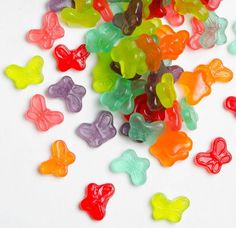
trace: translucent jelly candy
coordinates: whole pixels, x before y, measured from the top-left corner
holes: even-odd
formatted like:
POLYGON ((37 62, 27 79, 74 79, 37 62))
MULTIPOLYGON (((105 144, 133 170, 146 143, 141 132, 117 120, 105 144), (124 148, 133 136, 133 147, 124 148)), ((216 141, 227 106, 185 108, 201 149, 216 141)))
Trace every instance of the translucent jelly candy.
POLYGON ((181 108, 181 112, 182 118, 185 123, 187 128, 190 130, 195 130, 197 127, 198 115, 193 107, 191 106, 187 103, 185 98, 182 98, 180 102, 181 108))
POLYGON ((113 125, 113 117, 111 113, 107 111, 102 111, 100 112, 99 112, 96 119, 93 123, 89 124, 87 123, 83 123, 77 128, 76 132, 78 136, 87 142, 90 147, 98 147, 115 136, 117 131, 113 125))
POLYGON ((162 133, 165 127, 164 123, 160 121, 161 122, 154 122, 150 123, 146 122, 145 121, 142 115, 138 113, 133 113, 130 118, 129 121, 130 125, 129 136, 130 138, 136 141, 141 141, 145 142, 149 145, 153 144, 158 136, 162 133))
MULTIPOLYGON (((235 55, 236 55, 236 40, 235 40, 228 45, 228 50, 230 54, 235 55)), ((233 31, 236 35, 236 23, 234 23, 233 27, 233 31)))
POLYGON ((110 165, 110 168, 112 172, 119 173, 124 172, 128 174, 131 182, 134 185, 139 186, 145 184, 145 183, 147 179, 146 172, 150 165, 150 163, 148 159, 138 157, 135 151, 130 149, 123 152, 121 156, 113 160, 110 165))
POLYGON ((68 171, 68 166, 72 164, 75 160, 75 156, 67 147, 64 141, 60 140, 56 140, 52 145, 51 150, 52 153, 50 159, 42 163, 41 164, 39 167, 39 172, 44 175, 52 174, 53 175, 57 177, 63 177, 67 175, 68 171))
POLYGON ((55 12, 49 11, 43 17, 42 29, 36 29, 30 30, 27 34, 27 39, 29 42, 37 44, 40 48, 45 49, 50 49, 53 45, 55 40, 60 38, 64 36, 64 29, 60 26, 57 15, 55 12))
POLYGON ((202 21, 204 21, 208 18, 209 14, 208 10, 206 9, 205 5, 202 4, 200 0, 190 0, 192 1, 186 0, 175 0, 175 9, 178 13, 183 15, 188 14, 188 13, 193 15, 194 16, 198 19, 202 21))
POLYGON ((145 81, 144 80, 132 81, 121 78, 116 82, 116 84, 114 88, 111 92, 107 92, 103 94, 100 98, 101 103, 109 108, 109 110, 114 111, 118 111, 118 110, 124 114, 128 114, 132 112, 134 108, 134 98, 144 92, 145 81))
POLYGON ((86 33, 85 38, 86 46, 89 52, 97 52, 95 53, 102 52, 110 52, 115 43, 121 38, 123 37, 123 35, 120 29, 115 26, 111 23, 104 23, 100 25, 99 25, 97 29, 95 29, 91 30, 86 33))
POLYGON ((55 84, 50 86, 48 89, 48 95, 53 98, 60 98, 64 100, 66 104, 68 111, 73 112, 79 112, 82 108, 82 99, 85 95, 86 94, 86 90, 83 86, 77 85, 73 82, 73 80, 68 76, 64 76, 59 82, 55 84))
POLYGON ((73 7, 74 3, 74 1, 72 0, 49 0, 48 4, 47 2, 47 7, 52 11, 56 12, 60 11, 64 8, 69 7, 73 7))
POLYGON ((160 40, 160 44, 159 44, 161 51, 162 55, 162 59, 176 60, 178 57, 184 50, 189 39, 189 33, 185 30, 181 30, 177 32, 175 32, 167 25, 163 25, 159 27, 156 32, 157 35, 160 40))
POLYGON ((30 85, 43 83, 44 77, 42 73, 42 69, 44 62, 41 56, 35 56, 30 59, 25 67, 22 67, 14 64, 9 66, 5 68, 5 72, 6 76, 12 80, 14 84, 17 89, 23 89, 30 85))
POLYGON ((98 53, 98 62, 93 69, 93 79, 92 86, 95 91, 99 93, 102 93, 110 91, 114 88, 115 85, 117 80, 120 78, 119 74, 115 73, 110 67, 110 64, 112 61, 110 53, 98 53))
POLYGON ((167 68, 168 70, 173 76, 175 82, 178 81, 179 78, 181 74, 182 73, 184 72, 183 68, 177 65, 171 65, 173 66, 168 66, 167 68))
POLYGON ((166 15, 166 11, 162 4, 163 0, 157 0, 159 1, 153 0, 152 1, 152 2, 149 6, 150 13, 148 19, 150 19, 154 17, 160 18, 165 16, 166 15))
POLYGON ((126 39, 121 40, 117 46, 113 48, 111 52, 111 56, 114 62, 119 62, 119 63, 121 67, 121 72, 123 76, 123 77, 128 79, 132 78, 137 74, 141 75, 145 74, 148 70, 148 68, 145 61, 146 61, 146 57, 144 52, 139 48, 137 46, 134 40, 129 38, 130 39, 126 38, 126 39))
POLYGON ((95 10, 99 12, 105 22, 106 20, 107 22, 112 20, 113 18, 113 14, 107 1, 105 0, 93 0, 93 6, 95 10))
POLYGON ((89 27, 94 27, 100 19, 100 15, 93 7, 93 1, 91 0, 74 0, 75 4, 75 9, 73 8, 65 8, 61 11, 60 16, 63 22, 70 26, 74 27, 78 26, 89 27))
POLYGON ((172 200, 168 200, 164 194, 162 193, 157 193, 152 197, 151 201, 152 211, 152 216, 154 220, 168 220, 169 222, 176 223, 180 221, 182 217, 183 212, 189 207, 190 203, 189 199, 187 197, 181 196, 178 197, 172 200))
POLYGON ((142 35, 140 35, 138 39, 135 41, 138 47, 145 53, 146 57, 146 63, 150 71, 157 71, 160 67, 161 57, 161 53, 160 49, 158 45, 153 39, 151 36, 144 34, 142 35), (154 60, 156 61, 153 61, 154 60))
POLYGON ((78 48, 73 50, 69 50, 65 45, 57 45, 54 51, 54 56, 57 61, 57 67, 60 71, 64 72, 70 69, 74 69, 80 71, 85 69, 86 65, 86 60, 90 54, 87 50, 85 44, 83 44, 78 47, 78 48))
POLYGON ((215 11, 219 6, 222 0, 201 0, 201 2, 205 5, 207 9, 211 11, 215 11))
POLYGON ((124 35, 131 35, 137 26, 139 26, 142 22, 142 9, 143 5, 142 0, 131 0, 126 11, 125 12, 116 14, 113 18, 113 24, 121 29, 124 35))
POLYGON ((98 185, 94 183, 91 183, 87 186, 86 190, 86 194, 85 198, 81 201, 79 206, 81 210, 82 210, 86 211, 91 218, 95 220, 102 220, 106 214, 106 210, 107 204, 110 199, 113 195, 115 191, 115 187, 112 184, 108 183, 100 185, 98 185))
POLYGON ((162 165, 166 167, 169 167, 173 165, 176 161, 181 160, 185 160, 188 156, 192 148, 192 140, 183 132, 174 131, 167 127, 165 131, 160 136, 156 141, 149 149, 150 153, 159 160, 162 165))
POLYGON ((119 129, 119 133, 125 136, 129 136, 128 135, 130 129, 130 125, 129 122, 124 122, 126 123, 123 123, 119 129))
POLYGON ((196 165, 197 165, 204 168, 211 174, 215 174, 219 173, 223 164, 229 163, 232 159, 232 157, 230 153, 227 149, 227 145, 225 140, 224 139, 220 137, 213 140, 210 150, 206 151, 208 152, 203 152, 199 153, 196 155, 194 160, 196 165))
POLYGON ((226 43, 227 41, 227 37, 225 33, 226 27, 227 29, 228 22, 225 18, 221 18, 217 16, 214 12, 210 12, 209 15, 208 19, 204 22, 204 31, 202 35, 199 40, 201 44, 204 48, 210 48, 214 46, 215 45, 222 45, 226 43))
POLYGON ((62 113, 57 111, 53 111, 49 110, 46 106, 45 99, 42 95, 37 94, 32 97, 30 102, 30 106, 26 114, 26 118, 31 121, 35 124, 38 130, 43 131, 47 131, 47 130, 55 125, 59 124, 64 121, 64 117, 62 113))
POLYGON ((224 105, 225 109, 231 112, 235 115, 236 115, 236 97, 232 96, 230 96, 225 100, 224 105))
POLYGON ((176 98, 176 93, 174 87, 174 82, 173 75, 169 73, 166 73, 162 75, 161 82, 158 83, 156 87, 156 93, 162 105, 166 108, 170 108, 172 107, 174 102, 176 98))
POLYGON ((150 13, 149 6, 151 4, 152 0, 142 0, 143 4, 142 17, 143 19, 148 17, 150 13))

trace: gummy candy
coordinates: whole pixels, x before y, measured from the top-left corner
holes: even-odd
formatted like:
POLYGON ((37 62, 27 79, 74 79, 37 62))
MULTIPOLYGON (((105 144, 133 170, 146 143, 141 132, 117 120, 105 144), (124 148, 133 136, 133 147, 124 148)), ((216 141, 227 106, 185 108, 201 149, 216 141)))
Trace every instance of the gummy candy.
POLYGON ((74 3, 74 1, 72 0, 49 0, 48 4, 47 5, 48 8, 52 11, 56 12, 60 11, 65 8, 68 7, 73 7, 74 3))
POLYGON ((52 174, 53 175, 57 177, 63 177, 67 175, 68 171, 68 166, 72 164, 75 160, 75 156, 67 147, 65 142, 61 140, 56 140, 52 145, 51 150, 51 154, 52 152, 50 159, 40 164, 39 168, 39 172, 44 175, 52 174))
POLYGON ((55 125, 59 124, 64 121, 64 117, 62 113, 57 111, 53 111, 49 110, 46 106, 45 98, 41 95, 37 94, 32 97, 30 102, 30 106, 26 114, 26 119, 30 120, 31 121, 35 124, 38 130, 43 131, 47 131, 47 130, 55 125))
POLYGON ((133 113, 130 117, 129 121, 130 125, 129 136, 131 139, 145 142, 149 145, 153 144, 158 136, 160 136, 163 131, 165 127, 164 123, 160 121, 150 123, 146 122, 145 121, 142 115, 138 113, 133 113))
POLYGON ((168 70, 173 76, 175 82, 178 81, 179 78, 181 74, 182 73, 184 72, 183 68, 177 65, 171 65, 173 66, 168 66, 167 68, 168 70))
POLYGON ((201 2, 205 5, 207 9, 211 11, 215 11, 219 6, 222 0, 201 0, 201 2))
POLYGON ((224 105, 225 109, 231 112, 235 115, 236 115, 236 97, 232 96, 230 96, 225 100, 224 105))
POLYGON ((149 6, 150 13, 148 19, 150 19, 154 17, 160 18, 165 16, 166 14, 166 9, 163 7, 162 2, 164 0, 157 0, 159 1, 153 0, 152 1, 152 2, 149 6))
POLYGON ((82 108, 82 99, 85 95, 86 94, 86 90, 83 86, 77 85, 73 82, 73 80, 68 76, 64 76, 59 82, 55 84, 50 86, 48 89, 48 95, 53 98, 60 98, 64 100, 66 104, 68 111, 73 112, 79 112, 82 108))
POLYGON ((111 183, 101 184, 103 185, 98 185, 94 183, 90 183, 87 187, 86 190, 86 194, 85 198, 81 201, 79 206, 81 210, 82 210, 86 211, 91 218, 95 220, 102 220, 104 217, 106 213, 106 207, 108 202, 113 195, 115 191, 115 187, 111 183))
POLYGON ((90 147, 98 147, 115 136, 117 131, 113 125, 113 117, 111 113, 107 111, 102 111, 98 113, 98 114, 95 121, 91 124, 87 123, 83 123, 77 128, 76 132, 78 136, 87 142, 90 147))
POLYGON ((5 68, 5 72, 6 76, 12 80, 14 84, 17 89, 23 89, 30 85, 43 83, 44 77, 42 73, 42 69, 44 62, 41 56, 35 56, 30 59, 25 67, 22 67, 14 64, 9 66, 5 68))
POLYGON ((149 6, 151 4, 152 0, 142 0, 143 5, 142 16, 143 19, 148 17, 150 13, 149 6))
POLYGON ((106 20, 107 22, 112 20, 113 19, 113 15, 112 10, 111 10, 109 5, 106 0, 93 0, 93 6, 95 10, 99 12, 105 22, 106 20))
POLYGON ((78 47, 78 48, 73 50, 69 50, 65 45, 57 45, 54 51, 54 56, 57 61, 57 66, 59 70, 63 72, 68 70, 72 68, 79 71, 82 70, 84 70, 86 66, 86 60, 90 54, 87 50, 85 44, 83 44, 78 47))
POLYGON ((110 52, 115 43, 121 38, 123 37, 123 35, 120 29, 115 26, 111 23, 103 23, 96 29, 91 30, 86 33, 85 38, 86 46, 89 52, 97 52, 95 53, 102 52, 110 52))
POLYGON ((129 122, 124 122, 126 123, 123 123, 119 129, 119 133, 125 136, 129 136, 128 135, 130 129, 130 125, 129 122))
MULTIPOLYGON (((236 40, 235 40, 228 45, 228 50, 230 54, 235 55, 236 55, 236 40)), ((233 27, 233 31, 235 35, 236 33, 236 23, 234 23, 233 27)))
POLYGON ((212 143, 211 148, 207 152, 203 152, 199 153, 196 155, 194 160, 196 165, 197 165, 204 168, 211 174, 216 174, 220 172, 222 165, 228 163, 232 160, 232 156, 228 150, 227 151, 227 146, 226 142, 223 138, 219 137, 218 136, 212 143))
POLYGON ((147 169, 149 168, 150 164, 149 160, 145 158, 141 158, 137 156, 136 152, 133 150, 129 149, 122 153, 122 155, 111 162, 110 167, 111 171, 117 173, 124 172, 128 174, 130 178, 131 183, 134 185, 139 186, 145 184, 147 178, 146 173, 147 169))
POLYGON ((181 160, 185 160, 188 156, 192 148, 192 140, 188 137, 186 133, 177 131, 174 131, 167 127, 166 127, 165 131, 158 137, 156 141, 149 149, 150 153, 160 161, 161 165, 168 167, 172 166, 176 161, 181 160))
POLYGON ((118 79, 115 86, 111 92, 107 92, 103 94, 100 98, 101 103, 109 108, 109 110, 114 111, 118 111, 118 110, 124 114, 128 114, 132 112, 134 108, 134 98, 144 92, 145 81, 144 80, 132 81, 121 78, 119 79, 118 79))
POLYGON ((27 33, 27 37, 26 37, 29 42, 37 44, 40 48, 45 49, 50 49, 53 45, 55 40, 63 37, 64 35, 64 29, 60 26, 57 15, 55 12, 49 11, 43 17, 42 29, 35 29, 31 30, 27 33))
POLYGON ((115 85, 117 80, 120 78, 119 74, 115 73, 110 67, 110 64, 112 61, 110 54, 111 53, 98 53, 98 62, 93 69, 93 79, 92 86, 95 91, 99 93, 102 93, 110 91, 114 88, 115 85))
POLYGON ((182 98, 180 102, 182 118, 185 123, 187 128, 190 130, 195 130, 197 127, 198 115, 192 106, 191 106, 187 103, 185 98, 182 98))
POLYGON ((178 197, 172 200, 168 200, 164 194, 162 193, 157 193, 152 197, 151 201, 152 211, 152 216, 154 220, 168 220, 169 222, 176 223, 180 221, 182 217, 183 212, 189 207, 190 203, 189 199, 187 197, 181 196, 178 197))
POLYGON ((113 24, 122 30, 123 34, 126 35, 131 35, 137 26, 139 26, 142 22, 142 11, 143 5, 142 0, 131 0, 127 9, 125 12, 116 14, 113 18, 113 24))
POLYGON ((165 7, 166 13, 165 17, 168 22, 173 26, 179 26, 183 24, 184 22, 184 16, 179 14, 179 13, 175 11, 174 7, 175 1, 173 0, 171 4, 169 4, 166 6, 165 7))
POLYGON ((169 73, 166 73, 162 75, 161 82, 158 83, 156 87, 156 93, 162 105, 166 108, 171 108, 173 105, 174 101, 176 98, 176 93, 174 87, 174 82, 173 75, 169 73))

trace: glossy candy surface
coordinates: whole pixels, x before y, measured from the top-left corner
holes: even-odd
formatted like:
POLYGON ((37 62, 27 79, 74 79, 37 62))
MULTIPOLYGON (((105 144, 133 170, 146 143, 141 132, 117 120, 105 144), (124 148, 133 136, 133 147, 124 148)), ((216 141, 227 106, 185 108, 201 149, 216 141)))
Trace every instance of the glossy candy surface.
POLYGON ((167 220, 170 222, 175 223, 179 222, 182 218, 182 215, 185 210, 189 207, 190 203, 189 199, 187 197, 181 196, 178 197, 172 200, 167 199, 165 195, 162 193, 157 193, 155 194, 154 194, 151 200, 152 212, 152 216, 154 220, 167 220))
POLYGON ((135 151, 130 149, 122 153, 121 156, 111 161, 110 167, 111 171, 115 173, 119 173, 124 172, 128 174, 131 182, 134 185, 139 186, 145 184, 145 183, 147 179, 146 172, 150 165, 149 159, 138 157, 135 151))
POLYGON ((113 18, 113 14, 111 9, 107 1, 108 0, 93 0, 93 8, 97 11, 99 12, 105 22, 106 20, 107 22, 112 20, 113 18))
POLYGON ((65 8, 68 7, 73 7, 74 3, 74 1, 72 0, 49 0, 48 4, 47 2, 47 8, 48 6, 49 10, 56 12, 60 11, 65 8))
POLYGON ((236 97, 232 96, 230 96, 225 100, 224 105, 225 109, 231 112, 235 115, 236 115, 236 97))
POLYGON ((51 11, 49 11, 43 16, 42 27, 41 29, 33 29, 28 32, 26 37, 29 42, 37 44, 40 48, 45 49, 50 49, 53 45, 55 40, 63 37, 64 35, 64 29, 60 26, 58 18, 56 13, 51 11))
POLYGON ((194 159, 196 165, 197 165, 204 168, 211 174, 216 174, 220 172, 222 165, 223 165, 230 162, 232 160, 232 156, 228 150, 227 149, 227 145, 225 139, 219 137, 219 138, 214 139, 214 141, 213 141, 210 149, 206 152, 202 152, 197 154, 194 159))
POLYGON ((174 0, 172 0, 172 3, 167 5, 168 6, 165 6, 166 13, 165 17, 168 22, 173 26, 179 26, 183 24, 185 19, 184 20, 184 16, 179 14, 174 8, 174 4, 175 4, 174 0))
POLYGON ((163 0, 161 0, 155 1, 157 0, 152 0, 152 2, 149 6, 150 13, 148 19, 150 19, 154 17, 161 18, 165 16, 166 14, 166 10, 162 4, 163 0))
POLYGON ((39 168, 39 172, 44 175, 52 174, 53 175, 57 177, 63 177, 67 175, 68 171, 68 166, 72 164, 75 160, 75 156, 67 147, 64 141, 60 140, 56 140, 52 145, 51 150, 51 155, 50 159, 40 164, 39 168))
MULTIPOLYGON (((236 55, 236 40, 232 41, 228 46, 228 50, 230 54, 235 55, 236 55)), ((234 23, 232 28, 235 35, 236 35, 236 23, 234 23)))
POLYGON ((91 218, 95 220, 101 220, 105 217, 106 213, 106 209, 108 202, 113 195, 115 191, 115 186, 114 188, 113 184, 108 183, 100 185, 98 185, 94 183, 90 183, 87 187, 86 189, 85 198, 81 201, 79 205, 80 209, 86 211, 91 218))
POLYGON ((49 110, 46 106, 45 98, 41 95, 37 94, 33 96, 30 101, 30 105, 28 110, 25 116, 27 117, 25 118, 33 122, 35 122, 34 123, 38 130, 42 131, 46 131, 50 129, 52 127, 63 122, 64 118, 63 114, 62 113, 57 111, 53 111, 49 110))
POLYGON ((30 85, 43 83, 44 77, 42 73, 42 69, 44 62, 44 60, 39 56, 33 56, 28 62, 25 67, 23 67, 13 64, 6 67, 4 71, 7 77, 11 79, 17 89, 24 89, 30 85))
POLYGON ((55 47, 54 52, 54 56, 57 62, 57 67, 60 71, 64 72, 70 69, 74 69, 80 71, 85 69, 86 65, 86 61, 88 57, 91 54, 87 51, 85 43, 83 44, 78 47, 78 48, 73 50, 69 50, 65 45, 59 45, 55 47))
POLYGON ((223 0, 201 0, 201 2, 205 5, 208 10, 213 11, 217 9, 222 1, 223 0))
POLYGON ((72 79, 68 76, 64 76, 60 81, 55 84, 50 86, 47 93, 50 97, 55 98, 60 98, 64 100, 66 105, 69 112, 77 112, 81 111, 82 107, 82 99, 85 95, 86 94, 86 90, 83 86, 77 85, 74 83, 72 79))
POLYGON ((80 124, 76 131, 77 135, 81 138, 87 142, 90 147, 98 147, 115 136, 117 132, 114 126, 113 125, 113 117, 111 113, 107 111, 103 111, 99 112, 94 122, 90 124, 88 123, 84 123, 80 124))

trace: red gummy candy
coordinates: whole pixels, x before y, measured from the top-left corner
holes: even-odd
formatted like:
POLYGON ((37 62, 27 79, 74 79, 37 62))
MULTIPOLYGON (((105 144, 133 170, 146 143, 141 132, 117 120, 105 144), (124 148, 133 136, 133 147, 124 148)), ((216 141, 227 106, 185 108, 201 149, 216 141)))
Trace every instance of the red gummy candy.
POLYGON ((163 7, 162 2, 164 0, 152 0, 152 2, 149 6, 150 13, 148 19, 152 19, 154 17, 161 18, 165 16, 166 14, 166 9, 163 7))
POLYGON ((231 112, 235 115, 236 115, 236 97, 232 96, 230 96, 225 100, 224 105, 225 109, 231 112))
POLYGON ((113 18, 113 14, 111 9, 107 1, 105 0, 94 0, 93 2, 93 6, 95 10, 99 12, 102 17, 104 21, 108 22, 112 20, 113 18))

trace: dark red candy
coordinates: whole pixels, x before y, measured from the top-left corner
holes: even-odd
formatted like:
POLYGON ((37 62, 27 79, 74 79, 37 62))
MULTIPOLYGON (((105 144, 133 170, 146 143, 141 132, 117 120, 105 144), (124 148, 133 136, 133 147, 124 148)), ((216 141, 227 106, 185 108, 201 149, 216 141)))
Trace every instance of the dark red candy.
POLYGON ((225 101, 224 103, 225 109, 231 112, 235 115, 236 115, 236 97, 232 96, 229 96, 225 101))
POLYGON ((162 4, 162 0, 152 0, 152 2, 149 6, 150 13, 148 19, 150 19, 154 17, 161 18, 165 16, 166 14, 167 13, 165 8, 164 8, 162 4))

